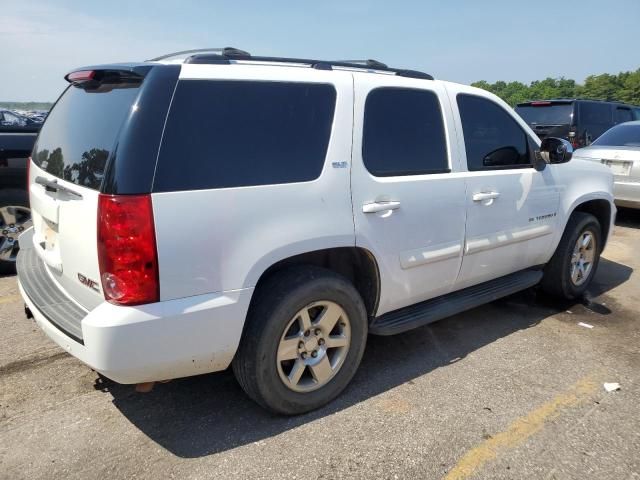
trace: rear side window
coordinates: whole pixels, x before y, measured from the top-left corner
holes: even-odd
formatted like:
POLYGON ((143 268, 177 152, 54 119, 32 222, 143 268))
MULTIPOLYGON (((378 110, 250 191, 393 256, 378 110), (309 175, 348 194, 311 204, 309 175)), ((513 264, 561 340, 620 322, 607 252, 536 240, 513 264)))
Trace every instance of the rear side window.
POLYGON ((365 166, 370 173, 376 176, 416 175, 449 171, 445 133, 442 114, 437 95, 433 92, 414 89, 388 88, 378 88, 369 93, 365 106, 362 155, 365 166))
POLYGON ((528 143, 528 138, 525 132, 510 114, 497 104, 485 98, 473 95, 460 94, 456 97, 461 118, 467 159, 467 166, 470 171, 524 167, 530 166, 528 143))
POLYGON ((57 177, 91 189, 99 189, 103 178, 106 164, 115 146, 121 126, 129 113, 139 92, 139 84, 129 83, 125 84, 103 84, 97 89, 86 90, 72 85, 65 91, 49 114, 42 128, 33 152, 33 160, 40 168, 57 177))
POLYGON ((178 83, 167 122, 154 183, 154 191, 196 190, 311 181, 319 177, 325 161, 335 109, 336 93, 334 86, 323 84, 251 81, 184 80, 178 83))

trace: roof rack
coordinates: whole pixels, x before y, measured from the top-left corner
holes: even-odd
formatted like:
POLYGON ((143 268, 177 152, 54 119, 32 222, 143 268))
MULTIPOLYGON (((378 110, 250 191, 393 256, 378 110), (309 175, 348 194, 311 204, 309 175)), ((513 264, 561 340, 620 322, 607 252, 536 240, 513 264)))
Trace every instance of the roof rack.
POLYGON ((322 70, 333 70, 334 67, 343 68, 363 69, 370 72, 378 71, 392 73, 398 76, 421 79, 434 80, 433 76, 427 73, 413 70, 390 68, 386 64, 372 59, 364 60, 347 60, 329 61, 325 60, 260 56, 253 56, 246 51, 230 47, 223 48, 212 48, 181 51, 154 58, 148 61, 157 61, 164 60, 174 57, 186 57, 184 62, 190 64, 229 64, 233 61, 242 60, 250 60, 258 62, 306 64, 315 69, 322 70))
POLYGON ((224 48, 215 47, 213 48, 207 48, 187 50, 175 52, 167 54, 147 60, 149 62, 164 60, 174 57, 182 57, 184 56, 202 53, 208 53, 219 54, 230 58, 239 56, 250 57, 249 53, 242 50, 231 47, 222 47, 224 48))

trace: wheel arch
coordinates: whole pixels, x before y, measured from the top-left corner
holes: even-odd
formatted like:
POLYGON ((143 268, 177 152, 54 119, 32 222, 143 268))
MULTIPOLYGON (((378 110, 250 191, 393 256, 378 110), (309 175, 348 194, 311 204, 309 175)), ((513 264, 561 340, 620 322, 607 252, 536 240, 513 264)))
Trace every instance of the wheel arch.
POLYGON ((609 235, 612 223, 612 217, 614 214, 614 208, 611 202, 604 198, 592 198, 577 203, 572 210, 570 216, 575 212, 582 212, 591 214, 598 219, 602 229, 602 238, 603 240, 602 251, 606 245, 609 235))
POLYGON ((341 275, 351 282, 362 297, 369 318, 374 317, 377 310, 380 297, 380 276, 378 264, 373 254, 369 251, 360 247, 335 247, 326 249, 316 250, 294 255, 280 260, 268 267, 260 276, 255 286, 254 294, 267 279, 281 271, 292 266, 311 265, 327 269, 341 275))

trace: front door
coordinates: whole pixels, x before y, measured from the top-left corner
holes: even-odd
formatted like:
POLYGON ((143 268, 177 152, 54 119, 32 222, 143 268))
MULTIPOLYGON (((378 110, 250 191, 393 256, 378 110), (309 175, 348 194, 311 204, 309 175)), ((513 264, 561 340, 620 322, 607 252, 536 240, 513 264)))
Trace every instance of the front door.
POLYGON ((457 287, 463 288, 544 263, 548 260, 550 244, 557 224, 557 209, 559 201, 559 191, 555 182, 552 167, 537 172, 532 165, 533 151, 537 146, 514 117, 501 106, 487 98, 461 93, 456 98, 466 154, 467 180, 466 197, 467 211, 465 252, 457 287))

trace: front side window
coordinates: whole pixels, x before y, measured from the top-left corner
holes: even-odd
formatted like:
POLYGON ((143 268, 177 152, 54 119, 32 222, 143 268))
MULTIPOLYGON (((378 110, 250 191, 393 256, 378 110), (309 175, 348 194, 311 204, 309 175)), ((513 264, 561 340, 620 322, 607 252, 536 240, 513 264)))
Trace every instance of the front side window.
POLYGON ((528 136, 512 116, 497 104, 485 98, 473 95, 461 94, 456 97, 461 118, 467 159, 467 166, 470 171, 527 167, 531 166, 528 143, 528 136))
POLYGON ((337 92, 332 85, 322 84, 261 81, 224 80, 183 80, 178 83, 167 121, 154 182, 154 192, 226 188, 312 181, 319 177, 323 168, 330 138, 337 92))
POLYGON ((445 131, 438 97, 434 92, 415 89, 391 88, 378 88, 369 93, 365 105, 362 152, 364 165, 371 174, 381 177, 388 176, 413 175, 449 172, 445 131))

